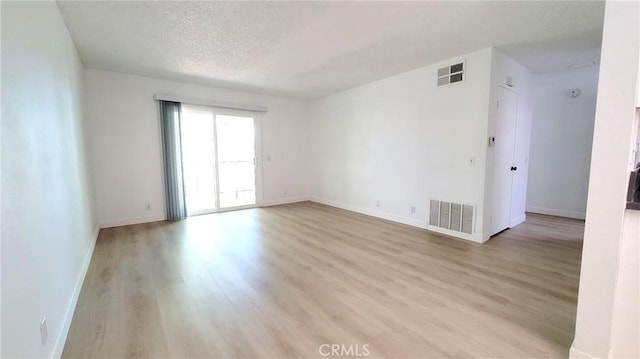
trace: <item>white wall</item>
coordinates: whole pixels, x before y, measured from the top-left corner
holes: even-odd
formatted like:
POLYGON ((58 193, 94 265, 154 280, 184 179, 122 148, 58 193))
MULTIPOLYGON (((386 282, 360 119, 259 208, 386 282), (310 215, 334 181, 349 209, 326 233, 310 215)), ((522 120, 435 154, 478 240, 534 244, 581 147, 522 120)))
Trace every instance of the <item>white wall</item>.
POLYGON ((622 239, 620 246, 620 255, 613 312, 610 358, 640 358, 640 266, 639 262, 640 252, 640 211, 627 210, 625 214, 623 226, 622 239))
POLYGON ((184 97, 263 106, 268 107, 268 112, 261 115, 263 157, 261 162, 263 174, 263 198, 265 205, 307 198, 307 166, 308 162, 307 149, 309 139, 307 102, 165 80, 97 70, 87 69, 85 73, 86 107, 90 130, 92 160, 95 167, 95 182, 98 213, 100 224, 104 227, 159 220, 165 219, 164 183, 158 107, 152 96, 157 93, 169 93, 184 97), (151 210, 146 210, 145 203, 151 203, 151 210))
POLYGON ((2 170, 1 175, 2 265, 2 358, 60 356, 79 292, 95 241, 96 225, 92 209, 89 173, 84 151, 82 107, 82 66, 55 2, 2 2, 2 135, 1 144, 2 170), (48 342, 42 347, 39 324, 45 315, 48 323, 48 342))
MULTIPOLYGON (((483 218, 489 93, 492 49, 483 49, 439 64, 435 64, 325 97, 311 103, 312 153, 314 160, 312 198, 317 201, 390 219, 425 228, 428 216, 428 199, 433 198, 477 205, 476 219, 483 218), (437 68, 460 60, 466 60, 465 82, 442 87, 436 87, 437 68), (470 166, 468 162, 471 157, 476 157, 476 166, 470 166), (415 213, 411 213, 411 205, 416 207, 415 213)), ((473 238, 481 242, 483 230, 482 220, 477 219, 473 238)))
POLYGON ((578 70, 535 76, 534 83, 534 106, 528 194, 527 211, 531 212, 585 219, 594 124, 599 68, 598 66, 578 70), (567 95, 568 89, 577 88, 581 90, 579 97, 571 98, 567 95))
POLYGON ((634 122, 640 51, 640 3, 607 1, 605 12, 603 39, 589 186, 575 335, 570 355, 575 358, 636 357, 640 355, 638 348, 638 275, 637 268, 638 256, 637 245, 640 221, 637 212, 624 209, 630 168, 629 163, 632 147, 633 127, 638 125, 634 122))
MULTIPOLYGON (((513 173, 513 182, 510 221, 510 228, 525 221, 525 212, 527 183, 529 167, 529 156, 532 119, 532 73, 526 68, 508 56, 494 49, 492 58, 491 81, 491 97, 489 107, 489 136, 495 137, 496 100, 496 91, 499 86, 507 87, 518 94, 516 129, 515 136, 514 165, 519 169, 513 173), (507 76, 511 77, 512 86, 507 86, 507 76)), ((493 160, 495 146, 487 147, 487 174, 485 198, 486 205, 485 228, 489 229, 492 207, 491 203, 494 165, 493 160)), ((485 138, 485 143, 488 143, 488 138, 485 138)))

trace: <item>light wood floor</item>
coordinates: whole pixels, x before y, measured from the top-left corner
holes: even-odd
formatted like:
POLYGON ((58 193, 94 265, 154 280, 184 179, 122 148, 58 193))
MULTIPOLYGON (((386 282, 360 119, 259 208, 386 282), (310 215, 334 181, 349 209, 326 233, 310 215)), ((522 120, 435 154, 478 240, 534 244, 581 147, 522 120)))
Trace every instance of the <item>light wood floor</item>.
POLYGON ((527 223, 502 233, 483 245, 434 235, 427 231, 309 202, 294 204, 195 217, 177 223, 161 222, 102 230, 83 286, 63 355, 67 358, 167 357, 179 358, 246 358, 321 357, 319 347, 323 344, 359 345, 361 355, 366 343, 371 357, 406 358, 465 357, 516 358, 566 357, 573 337, 583 230, 583 222, 529 214, 527 223))

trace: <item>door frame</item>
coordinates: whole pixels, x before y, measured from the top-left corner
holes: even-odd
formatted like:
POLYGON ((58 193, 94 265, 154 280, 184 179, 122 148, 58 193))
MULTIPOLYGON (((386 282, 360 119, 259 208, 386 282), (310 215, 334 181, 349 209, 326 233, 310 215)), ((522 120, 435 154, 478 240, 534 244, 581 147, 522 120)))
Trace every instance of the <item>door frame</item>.
MULTIPOLYGON (((496 88, 500 88, 508 91, 516 95, 515 104, 515 114, 513 138, 514 142, 513 146, 511 166, 514 166, 517 143, 516 142, 517 138, 518 124, 519 120, 518 113, 520 97, 520 93, 515 89, 502 84, 497 84, 496 88)), ((508 214, 509 216, 508 227, 502 229, 497 232, 493 233, 493 220, 488 222, 489 227, 487 232, 490 238, 491 237, 503 231, 511 228, 511 224, 513 201, 513 194, 514 190, 513 181, 514 173, 511 171, 511 183, 509 197, 509 207, 508 214)), ((494 209, 496 204, 494 200, 496 194, 494 193, 495 189, 494 184, 496 175, 498 170, 497 165, 495 160, 496 156, 495 146, 494 149, 492 179, 492 184, 491 207, 489 216, 494 216, 494 209)), ((493 134, 497 133, 497 114, 494 109, 493 115, 494 127, 493 134)), ((494 100, 498 101, 497 94, 494 100)))
POLYGON ((214 140, 216 148, 215 155, 215 160, 216 200, 216 208, 212 209, 201 210, 190 212, 187 207, 188 216, 195 216, 216 213, 255 208, 260 207, 263 201, 262 156, 262 113, 244 110, 237 110, 221 108, 212 106, 182 103, 188 107, 197 110, 201 109, 207 112, 212 112, 214 119, 214 140), (220 208, 219 187, 218 152, 217 129, 217 123, 216 116, 226 116, 249 117, 254 119, 254 163, 255 197, 255 203, 250 205, 246 205, 222 208, 220 208))
MULTIPOLYGON (((254 165, 255 187, 255 203, 250 205, 244 205, 240 206, 228 207, 221 209, 219 205, 219 196, 216 196, 217 205, 217 209, 214 213, 218 213, 237 210, 255 208, 260 207, 263 201, 262 160, 262 138, 261 113, 249 111, 227 109, 212 107, 214 110, 214 116, 225 116, 248 117, 253 118, 254 122, 254 165)), ((217 126, 214 126, 216 145, 217 146, 217 126)), ((219 178, 218 171, 216 171, 216 179, 219 184, 219 178)), ((216 149, 216 163, 217 161, 217 148, 216 149)))

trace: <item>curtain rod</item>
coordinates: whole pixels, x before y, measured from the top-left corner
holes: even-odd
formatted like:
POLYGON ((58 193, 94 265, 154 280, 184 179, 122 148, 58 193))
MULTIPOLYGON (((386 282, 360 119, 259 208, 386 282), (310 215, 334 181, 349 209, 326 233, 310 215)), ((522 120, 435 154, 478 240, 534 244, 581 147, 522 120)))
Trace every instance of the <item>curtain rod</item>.
POLYGON ((260 112, 262 113, 267 112, 268 108, 261 106, 232 103, 219 102, 215 101, 202 99, 190 98, 169 94, 160 93, 153 96, 154 100, 168 101, 177 102, 188 104, 214 107, 228 109, 248 111, 255 112, 260 112))

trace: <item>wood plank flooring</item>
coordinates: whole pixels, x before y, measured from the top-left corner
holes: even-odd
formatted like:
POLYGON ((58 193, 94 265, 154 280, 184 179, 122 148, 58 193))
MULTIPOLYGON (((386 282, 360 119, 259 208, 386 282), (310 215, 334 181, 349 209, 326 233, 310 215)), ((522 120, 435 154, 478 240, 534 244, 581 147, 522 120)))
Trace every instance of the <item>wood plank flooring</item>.
POLYGON ((530 214, 526 223, 500 234, 483 245, 436 235, 422 230, 310 202, 271 207, 195 217, 179 222, 161 222, 102 230, 81 293, 63 354, 63 358, 283 358, 287 357, 320 358, 331 351, 324 344, 351 346, 351 353, 382 358, 527 358, 566 357, 573 338, 584 222, 530 214))

